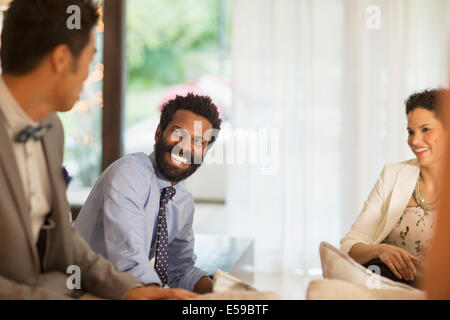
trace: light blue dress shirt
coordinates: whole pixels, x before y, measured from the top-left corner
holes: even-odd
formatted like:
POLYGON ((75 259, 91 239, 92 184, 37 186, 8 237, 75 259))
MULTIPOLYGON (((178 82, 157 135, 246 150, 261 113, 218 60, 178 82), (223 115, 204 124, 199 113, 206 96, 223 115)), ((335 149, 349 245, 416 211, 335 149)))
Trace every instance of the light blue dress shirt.
MULTIPOLYGON (((150 259, 155 256, 156 246, 156 231, 161 189, 172 185, 154 167, 154 152, 149 156, 143 153, 136 153, 124 157, 116 161, 104 171, 96 183, 75 222, 75 226, 94 251, 102 255, 113 263, 119 271, 126 271, 137 277, 145 284, 152 283, 162 284, 154 268, 150 263, 150 259)), ((195 266, 193 223, 194 203, 192 195, 180 184, 175 185, 176 194, 167 205, 166 209, 169 243, 168 286, 192 290, 199 279, 208 274, 195 266)))

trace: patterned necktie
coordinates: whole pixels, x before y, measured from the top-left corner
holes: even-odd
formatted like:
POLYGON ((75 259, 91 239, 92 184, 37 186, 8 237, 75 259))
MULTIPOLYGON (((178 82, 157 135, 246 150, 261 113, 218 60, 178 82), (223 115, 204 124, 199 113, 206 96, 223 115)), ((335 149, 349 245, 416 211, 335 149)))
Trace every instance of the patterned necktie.
POLYGON ((167 275, 168 259, 168 232, 166 216, 166 205, 172 198, 175 194, 176 190, 172 187, 167 187, 162 189, 160 200, 160 207, 158 217, 157 235, 156 242, 156 250, 155 265, 155 269, 161 280, 164 286, 168 281, 167 275))

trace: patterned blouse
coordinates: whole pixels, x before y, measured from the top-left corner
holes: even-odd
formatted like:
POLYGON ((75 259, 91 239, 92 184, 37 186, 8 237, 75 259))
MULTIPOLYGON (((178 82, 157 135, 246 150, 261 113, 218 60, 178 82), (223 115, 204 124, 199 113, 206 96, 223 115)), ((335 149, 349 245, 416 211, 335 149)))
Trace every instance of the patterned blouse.
POLYGON ((401 248, 407 251, 421 260, 425 257, 431 241, 432 240, 437 210, 426 211, 422 208, 417 206, 418 207, 407 207, 394 228, 382 243, 393 245, 401 248))

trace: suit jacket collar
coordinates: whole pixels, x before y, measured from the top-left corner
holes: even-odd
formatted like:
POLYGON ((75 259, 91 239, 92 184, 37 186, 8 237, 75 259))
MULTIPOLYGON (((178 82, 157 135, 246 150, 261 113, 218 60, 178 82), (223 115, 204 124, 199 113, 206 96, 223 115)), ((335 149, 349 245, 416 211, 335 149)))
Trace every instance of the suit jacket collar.
POLYGON ((12 146, 12 142, 5 126, 5 119, 1 111, 0 113, 0 144, 2 147, 2 151, 0 155, 0 165, 4 171, 5 176, 7 177, 7 182, 12 190, 13 199, 17 209, 17 213, 21 221, 29 242, 30 248, 32 251, 36 266, 39 266, 39 260, 37 251, 33 241, 30 218, 27 206, 27 202, 18 167, 16 163, 16 159, 14 155, 14 151, 12 146))
POLYGON ((383 241, 393 228, 404 212, 410 200, 415 187, 418 176, 420 172, 420 167, 416 159, 414 159, 407 162, 407 165, 402 168, 399 172, 394 183, 390 202, 389 203, 388 211, 385 226, 380 234, 378 235, 377 240, 379 242, 383 241))
MULTIPOLYGON (((0 143, 2 150, 0 157, 0 170, 2 166, 8 181, 7 182, 10 186, 18 213, 27 237, 37 270, 39 270, 40 263, 38 253, 32 236, 30 214, 27 205, 28 202, 26 198, 15 156, 11 139, 6 126, 6 119, 0 109, 0 143)), ((61 169, 58 163, 58 151, 55 147, 57 140, 57 130, 52 129, 44 135, 42 141, 44 153, 46 159, 50 182, 54 196, 53 199, 52 208, 55 208, 55 201, 60 198, 55 196, 63 191, 55 188, 58 177, 58 172, 61 176, 61 169)), ((48 117, 41 121, 42 125, 52 124, 52 113, 48 117)))

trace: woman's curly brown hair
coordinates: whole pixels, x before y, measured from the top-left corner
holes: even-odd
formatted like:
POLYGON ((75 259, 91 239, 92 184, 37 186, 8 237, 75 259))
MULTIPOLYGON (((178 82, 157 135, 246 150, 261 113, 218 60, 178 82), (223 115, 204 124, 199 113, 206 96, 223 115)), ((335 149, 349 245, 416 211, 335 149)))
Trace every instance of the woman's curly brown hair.
POLYGON ((430 111, 434 112, 437 119, 441 120, 442 117, 443 97, 450 92, 448 89, 440 88, 435 89, 428 89, 421 92, 417 92, 409 96, 405 103, 406 107, 406 115, 418 108, 423 108, 430 111))

